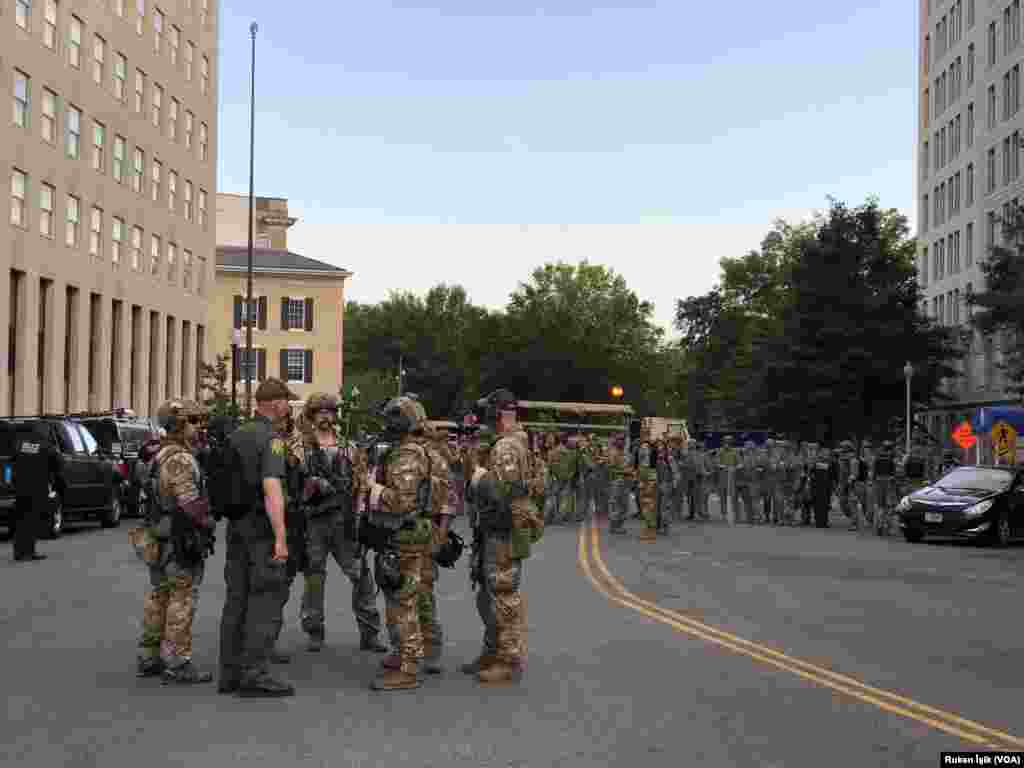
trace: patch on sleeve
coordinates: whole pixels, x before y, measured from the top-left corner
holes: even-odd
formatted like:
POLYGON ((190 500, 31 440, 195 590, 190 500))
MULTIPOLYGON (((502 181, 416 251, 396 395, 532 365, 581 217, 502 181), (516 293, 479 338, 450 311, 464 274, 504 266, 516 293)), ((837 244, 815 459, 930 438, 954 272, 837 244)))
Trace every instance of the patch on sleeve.
POLYGON ((272 453, 277 456, 284 456, 287 450, 285 442, 279 438, 272 438, 270 445, 272 453))

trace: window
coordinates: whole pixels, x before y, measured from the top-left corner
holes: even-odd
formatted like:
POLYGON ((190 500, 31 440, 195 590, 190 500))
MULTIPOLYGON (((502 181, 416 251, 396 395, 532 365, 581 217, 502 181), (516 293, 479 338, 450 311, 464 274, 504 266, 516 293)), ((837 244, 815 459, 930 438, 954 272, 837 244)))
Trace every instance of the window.
POLYGON ((183 286, 186 291, 191 290, 192 274, 192 253, 187 249, 183 251, 183 286))
POLYGON ((105 126, 98 122, 94 121, 93 126, 93 150, 92 165, 93 169, 99 172, 103 172, 104 168, 105 126))
POLYGON ((965 266, 969 268, 973 265, 973 243, 974 227, 973 222, 969 222, 966 226, 965 235, 965 266))
POLYGON ((995 211, 988 211, 986 217, 986 246, 989 250, 994 246, 995 240, 995 211))
POLYGON ((81 48, 83 32, 83 21, 72 15, 69 28, 69 40, 68 57, 70 66, 77 69, 81 67, 81 48))
POLYGON ((138 36, 142 36, 144 33, 145 9, 145 0, 136 0, 136 31, 138 36))
POLYGON ((106 43, 104 39, 98 35, 94 35, 93 58, 93 80, 98 85, 102 85, 103 81, 104 67, 106 47, 106 43))
POLYGON ((305 379, 305 369, 306 351, 301 349, 297 350, 293 349, 289 349, 284 351, 287 380, 291 382, 303 382, 305 379))
POLYGON ((974 205, 974 167, 973 163, 969 163, 966 168, 966 181, 965 204, 968 208, 974 205))
POLYGON ((1011 10, 1009 6, 1003 10, 1003 43, 1004 55, 1008 55, 1011 47, 1011 10))
POLYGON ((974 107, 972 102, 968 106, 967 114, 966 145, 969 150, 972 147, 974 142, 975 124, 974 107))
POLYGON ((989 67, 994 66, 996 59, 996 22, 992 21, 989 25, 988 29, 987 42, 988 47, 987 54, 987 62, 989 67))
POLYGON ((961 270, 960 253, 961 255, 961 233, 958 229, 954 234, 953 238, 954 246, 953 252, 954 256, 955 270, 958 274, 961 270))
POLYGON ((113 91, 115 98, 119 101, 124 102, 126 95, 126 89, 125 85, 127 65, 126 57, 122 54, 118 53, 115 58, 113 76, 113 91))
POLYGON ((176 202, 178 174, 173 170, 169 172, 168 183, 168 204, 170 212, 176 212, 176 202))
POLYGON ((173 66, 177 66, 178 62, 181 37, 181 31, 179 27, 172 24, 170 38, 170 58, 173 66))
POLYGON ((201 189, 199 191, 198 203, 199 223, 201 228, 205 230, 207 225, 207 194, 205 190, 201 189))
POLYGON ((15 7, 15 19, 17 26, 26 31, 29 29, 30 9, 30 0, 16 0, 15 7))
POLYGON ((152 94, 152 102, 151 106, 152 112, 152 122, 154 127, 160 128, 161 124, 161 116, 163 97, 163 88, 159 85, 154 83, 152 94))
POLYGON ((195 53, 195 46, 193 42, 189 41, 186 43, 185 54, 185 76, 187 81, 191 81, 193 78, 193 68, 195 53))
POLYGON ((987 152, 986 160, 987 162, 986 172, 987 170, 986 192, 990 193, 994 191, 996 186, 996 168, 995 147, 991 147, 987 152))
POLYGON ((185 181, 184 204, 184 216, 187 221, 192 221, 193 217, 193 185, 191 181, 185 181))
POLYGON ((42 109, 41 130, 42 138, 50 144, 54 144, 56 139, 56 122, 57 96, 53 91, 44 88, 42 98, 42 109))
POLYGON ((925 232, 929 229, 929 194, 924 194, 922 201, 922 231, 925 232))
POLYGON ((141 227, 135 226, 132 231, 132 269, 138 271, 140 267, 142 251, 142 247, 143 231, 141 227))
POLYGON ((929 171, 929 144, 928 139, 924 141, 921 163, 922 173, 922 178, 927 178, 929 171))
POLYGON ((204 161, 208 160, 208 123, 202 122, 200 126, 200 145, 200 159, 204 161))
POLYGON ((190 111, 186 111, 185 120, 185 146, 190 149, 192 147, 192 143, 194 120, 194 114, 190 111))
POLYGON ((145 159, 144 155, 144 151, 136 146, 133 156, 133 168, 132 189, 137 193, 141 193, 143 188, 144 166, 145 159))
POLYGON ((151 275, 155 276, 159 274, 162 242, 160 238, 155 235, 151 235, 150 266, 151 275))
POLYGON ((305 329, 306 325, 306 300, 303 298, 290 298, 285 300, 285 315, 286 329, 305 329))
POLYGON ((135 112, 138 114, 142 114, 143 110, 145 85, 146 77, 145 73, 140 70, 136 70, 135 85, 135 112))
POLYGON ((163 38, 164 22, 164 14, 159 8, 155 8, 153 16, 154 42, 154 51, 158 54, 160 53, 163 38))
POLYGON ((45 0, 44 9, 43 42, 44 46, 52 50, 56 49, 58 11, 56 0, 45 0))
POLYGON ((967 58, 967 86, 969 87, 973 84, 975 75, 975 46, 973 42, 968 45, 967 58))
POLYGON ((960 212, 961 204, 961 199, 962 179, 961 172, 957 171, 954 177, 954 183, 953 187, 954 191, 953 206, 952 205, 954 216, 960 212))
POLYGON ((1002 103, 1003 101, 1002 120, 1004 121, 1008 120, 1010 116, 1011 99, 1010 94, 1010 71, 1004 74, 1002 81, 1002 103))
POLYGON ((1015 64, 1010 71, 1010 114, 1015 115, 1020 111, 1021 102, 1020 64, 1015 64))
POLYGON ((928 247, 925 246, 922 254, 921 265, 919 269, 919 273, 922 287, 926 287, 928 283, 928 247))
POLYGON ((239 376, 242 381, 249 379, 256 380, 263 380, 259 373, 265 369, 265 350, 261 349, 248 349, 240 346, 238 351, 239 359, 239 376), (251 351, 251 357, 248 355, 251 351))
POLYGON ((153 202, 157 202, 159 198, 159 192, 161 183, 162 167, 162 163, 154 158, 151 164, 151 198, 153 202))
POLYGON ((26 213, 27 175, 16 168, 12 170, 11 193, 11 224, 26 229, 28 225, 26 213))
POLYGON ((54 220, 53 216, 55 193, 54 187, 45 183, 40 186, 40 234, 49 238, 54 238, 54 220))
POLYGON ((989 130, 994 129, 996 122, 996 113, 997 105, 995 84, 989 86, 988 91, 988 105, 987 126, 989 130))
POLYGON ((19 70, 15 70, 14 82, 13 121, 15 125, 24 128, 28 127, 29 105, 30 81, 29 76, 19 70))
POLYGON ((1010 139, 1011 138, 1007 137, 1003 140, 1003 148, 1002 157, 1003 161, 1002 166, 1002 182, 1004 186, 1010 182, 1011 164, 1010 139))
POLYGON ((91 256, 99 258, 102 247, 102 221, 103 213, 101 208, 93 207, 91 211, 90 226, 89 252, 91 256))
POLYGON ((67 112, 67 156, 72 159, 78 159, 80 146, 81 118, 81 112, 73 106, 69 106, 67 112))
POLYGON ((173 283, 175 279, 176 257, 177 246, 173 243, 168 243, 167 246, 166 258, 167 262, 167 277, 168 281, 173 283))
POLYGON ((169 111, 169 136, 173 141, 177 141, 177 128, 180 105, 177 99, 173 98, 171 100, 169 111))
POLYGON ((1021 8, 1021 4, 1020 0, 1013 0, 1011 8, 1011 47, 1016 47, 1020 40, 1021 8))
POLYGON ((123 183, 125 153, 126 143, 125 138, 119 135, 115 137, 113 149, 113 162, 112 173, 114 180, 118 183, 123 183))
POLYGON ((929 67, 931 52, 931 39, 929 35, 926 35, 924 39, 924 73, 927 77, 929 73, 929 67))
POLYGON ((118 265, 121 260, 121 246, 123 238, 124 227, 124 223, 123 219, 114 216, 112 220, 111 243, 111 261, 114 266, 118 265))
POLYGON ((201 62, 201 81, 200 85, 202 94, 207 94, 209 90, 209 80, 210 76, 209 67, 209 60, 207 56, 203 54, 201 62))
POLYGON ((65 237, 66 245, 70 247, 77 247, 79 242, 80 202, 78 197, 69 195, 67 199, 66 216, 66 235, 65 237))
POLYGON ((929 124, 930 110, 930 92, 928 88, 925 88, 922 100, 923 109, 924 127, 927 128, 929 124))

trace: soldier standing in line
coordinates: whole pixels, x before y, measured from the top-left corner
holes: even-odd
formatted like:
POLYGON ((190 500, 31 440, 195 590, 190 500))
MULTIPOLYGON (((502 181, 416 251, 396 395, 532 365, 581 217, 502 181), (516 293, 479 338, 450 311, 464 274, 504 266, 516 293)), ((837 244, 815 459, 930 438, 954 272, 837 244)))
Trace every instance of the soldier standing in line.
POLYGON ((863 526, 869 529, 873 524, 870 487, 871 477, 871 441, 865 438, 862 442, 860 455, 854 458, 854 493, 859 511, 858 527, 863 526))
POLYGON ((804 452, 801 462, 801 473, 798 485, 797 497, 801 512, 800 522, 804 526, 811 525, 814 501, 812 482, 813 471, 818 458, 820 448, 818 443, 810 442, 804 445, 804 452))
POLYGON ((709 509, 710 494, 714 484, 714 459, 705 448, 705 444, 701 441, 697 441, 694 448, 693 469, 693 491, 692 498, 696 517, 705 521, 710 518, 709 509))
POLYGON ((658 533, 668 534, 670 529, 670 520, 674 487, 674 477, 673 464, 667 444, 663 438, 654 442, 657 484, 656 493, 656 528, 658 533))
POLYGON ((830 449, 824 448, 818 453, 811 472, 811 489, 813 498, 815 525, 819 528, 825 528, 830 527, 829 515, 830 516, 832 494, 835 487, 835 480, 836 476, 830 449))
POLYGON ((593 468, 593 453, 590 438, 587 434, 582 434, 578 437, 577 448, 575 457, 577 462, 575 480, 576 489, 575 512, 574 523, 584 522, 590 510, 590 506, 593 500, 593 486, 592 482, 593 468))
POLYGON ((738 495, 735 485, 735 474, 738 469, 740 458, 738 451, 734 446, 734 439, 732 435, 725 435, 722 439, 722 446, 718 453, 718 494, 721 506, 721 515, 727 519, 729 507, 733 510, 733 521, 738 520, 738 495), (732 471, 734 478, 734 488, 730 498, 729 487, 729 475, 732 471))
POLYGON ((460 665, 461 672, 476 676, 481 669, 494 664, 497 656, 497 644, 494 607, 490 592, 486 587, 482 570, 485 545, 480 523, 479 505, 474 495, 471 482, 476 467, 489 467, 493 439, 491 435, 476 435, 464 458, 467 481, 466 500, 468 522, 473 534, 473 549, 469 565, 471 585, 476 591, 475 605, 483 626, 482 650, 474 661, 460 665))
POLYGON ((555 471, 559 478, 561 490, 559 498, 558 509, 560 517, 560 522, 567 525, 572 524, 576 517, 577 497, 575 485, 577 470, 577 437, 566 436, 556 451, 557 457, 554 464, 555 471))
POLYGON ((556 465, 564 449, 559 445, 558 438, 554 433, 549 433, 544 436, 545 454, 544 452, 544 461, 546 472, 544 515, 546 524, 553 525, 559 521, 559 505, 562 488, 562 483, 556 471, 556 465))
POLYGON ((753 485, 755 481, 756 466, 754 458, 754 442, 747 440, 739 451, 736 474, 736 494, 738 501, 736 521, 751 524, 755 522, 755 515, 753 501, 753 485))
POLYGON ((766 524, 778 524, 779 512, 775 504, 780 477, 779 465, 780 461, 780 445, 773 439, 768 439, 761 453, 761 458, 764 469, 761 491, 761 501, 766 524))
POLYGON ((609 534, 626 534, 625 523, 628 516, 629 509, 626 484, 628 479, 629 471, 628 467, 629 463, 625 450, 625 435, 617 435, 612 438, 612 444, 609 452, 608 467, 610 484, 609 495, 609 534))
POLYGON ((649 430, 645 426, 642 430, 639 442, 633 451, 632 464, 637 482, 637 501, 640 515, 644 522, 640 536, 641 540, 651 541, 657 537, 657 487, 656 448, 651 439, 649 430))
POLYGON ((773 508, 775 512, 775 525, 787 525, 792 518, 792 502, 796 479, 796 466, 792 444, 788 441, 779 441, 777 445, 778 451, 778 457, 776 465, 776 477, 775 494, 773 500, 773 508))
POLYGON ((157 420, 166 435, 150 469, 150 490, 153 501, 147 510, 146 527, 133 529, 131 535, 138 554, 149 567, 150 586, 144 601, 143 626, 137 674, 141 677, 162 675, 164 683, 193 684, 211 682, 212 674, 198 671, 192 664, 193 625, 199 586, 203 579, 206 559, 212 551, 215 523, 211 516, 201 471, 191 451, 191 442, 203 415, 198 405, 180 399, 166 402, 158 409, 157 420))
POLYGON ((841 513, 850 521, 851 530, 856 530, 857 526, 856 519, 853 511, 854 471, 855 448, 851 440, 843 440, 840 444, 836 463, 837 473, 837 494, 841 513))
POLYGON ((700 462, 700 450, 696 441, 682 443, 682 451, 680 464, 681 468, 681 497, 685 497, 686 514, 685 519, 694 521, 700 508, 699 503, 696 498, 697 494, 697 475, 700 462))
POLYGON ((884 440, 877 455, 874 459, 872 475, 874 484, 875 502, 874 506, 875 518, 874 522, 876 533, 881 536, 886 534, 888 527, 888 518, 890 510, 895 504, 893 497, 896 466, 893 441, 884 440))

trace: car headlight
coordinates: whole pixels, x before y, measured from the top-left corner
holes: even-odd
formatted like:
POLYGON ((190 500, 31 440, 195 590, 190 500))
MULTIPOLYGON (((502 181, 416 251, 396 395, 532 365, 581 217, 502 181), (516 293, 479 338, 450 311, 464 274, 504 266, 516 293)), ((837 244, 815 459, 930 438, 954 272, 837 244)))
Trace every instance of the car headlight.
POLYGON ((994 500, 990 499, 978 503, 964 510, 963 514, 968 517, 974 517, 982 515, 990 509, 994 504, 994 500))
POLYGON ((911 506, 911 504, 909 496, 904 496, 897 505, 896 510, 898 512, 905 512, 909 510, 911 506))

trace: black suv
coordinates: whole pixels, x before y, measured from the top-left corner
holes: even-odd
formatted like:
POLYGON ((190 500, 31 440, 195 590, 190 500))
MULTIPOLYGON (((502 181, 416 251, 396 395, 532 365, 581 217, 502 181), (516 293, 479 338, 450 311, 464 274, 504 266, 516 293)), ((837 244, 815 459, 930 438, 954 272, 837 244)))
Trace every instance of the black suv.
POLYGON ((101 453, 113 460, 123 480, 122 487, 123 493, 122 500, 125 515, 138 516, 140 512, 140 487, 135 471, 142 447, 146 442, 159 437, 148 420, 137 419, 129 411, 116 411, 102 414, 75 414, 74 419, 84 425, 98 443, 101 453))
POLYGON ((124 479, 112 460, 104 455, 90 432, 72 419, 62 416, 43 416, 0 419, 0 524, 11 528, 15 501, 16 448, 19 437, 32 422, 43 421, 47 426, 57 454, 49 481, 50 503, 41 515, 42 535, 47 538, 55 538, 61 535, 66 521, 73 519, 98 518, 104 528, 118 526, 121 516, 124 479))

